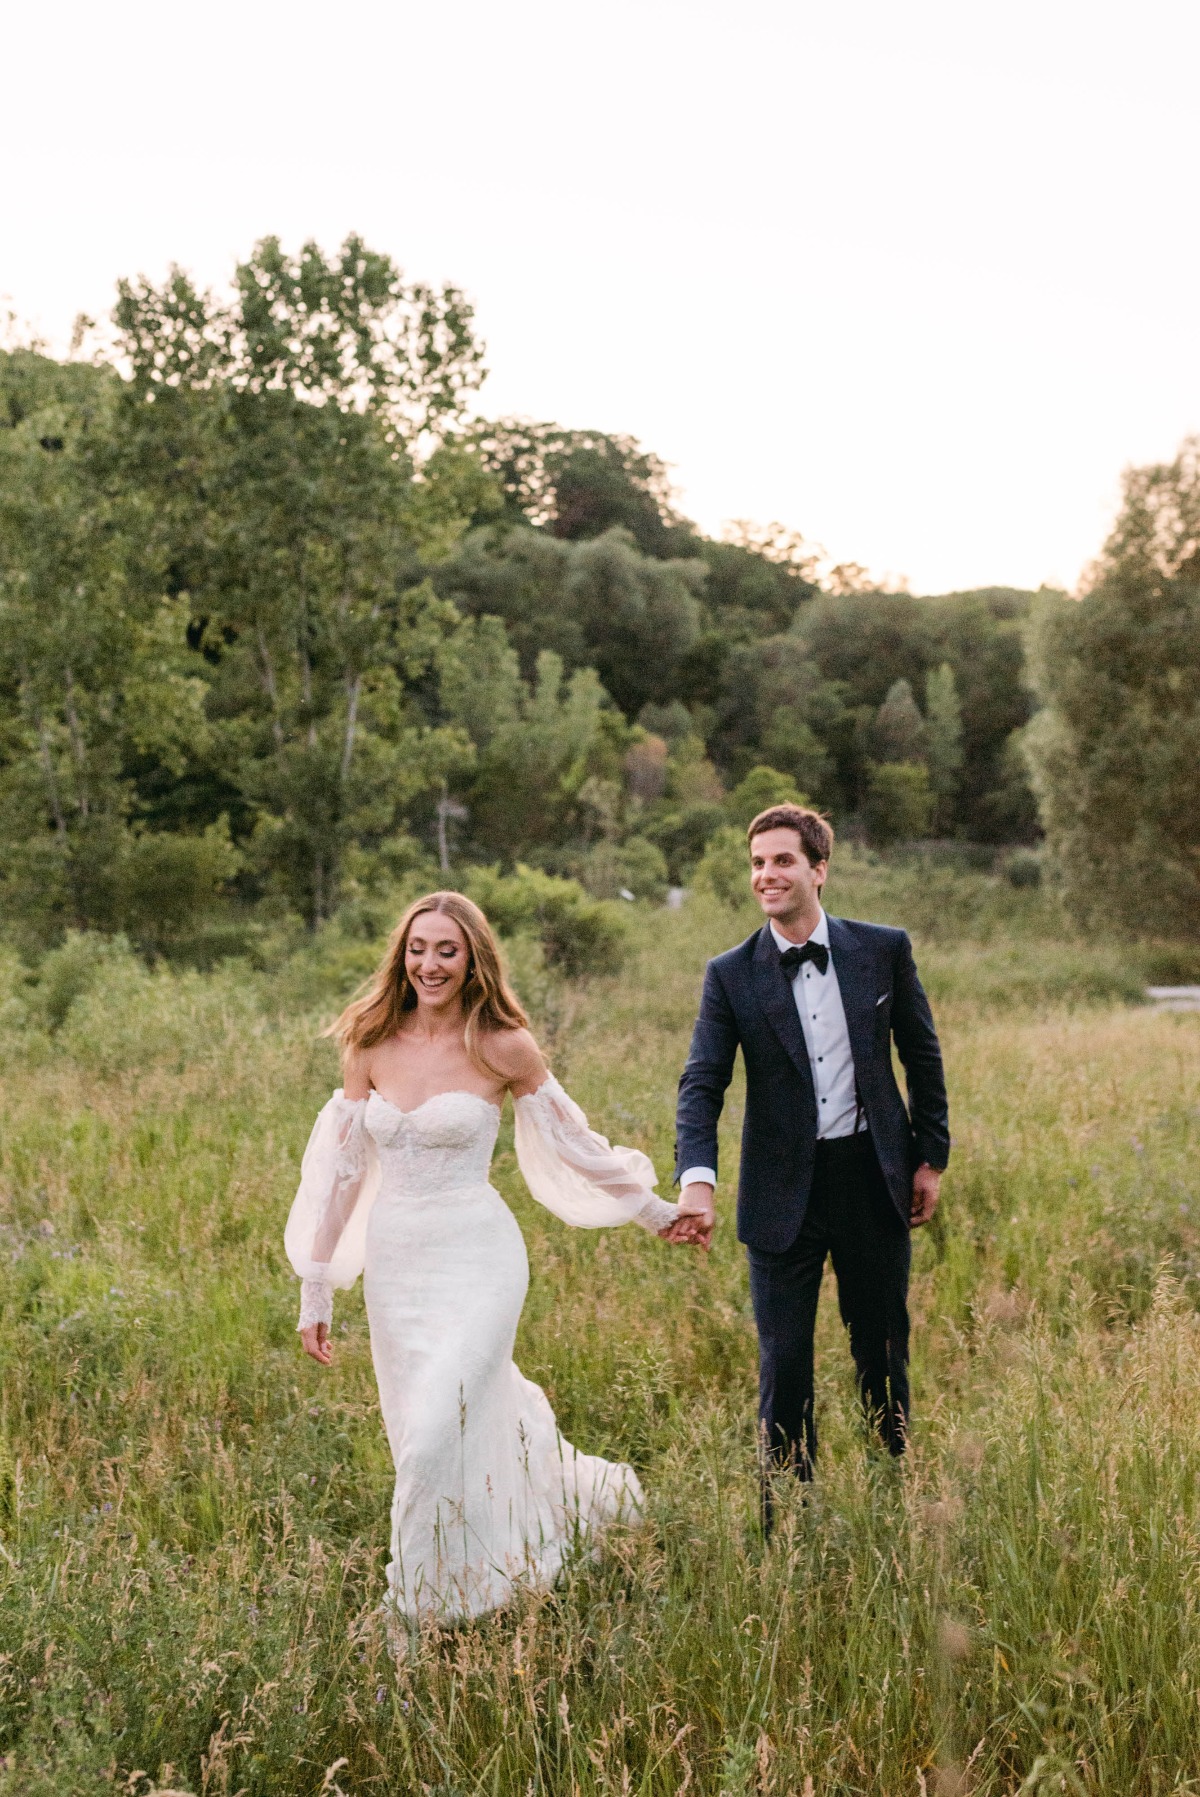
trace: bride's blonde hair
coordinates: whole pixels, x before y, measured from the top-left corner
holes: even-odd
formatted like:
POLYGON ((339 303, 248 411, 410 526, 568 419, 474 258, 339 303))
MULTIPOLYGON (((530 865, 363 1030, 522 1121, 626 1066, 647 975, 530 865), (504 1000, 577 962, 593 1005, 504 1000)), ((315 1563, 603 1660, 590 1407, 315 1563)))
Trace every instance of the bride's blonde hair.
POLYGON ((468 950, 468 970, 460 995, 465 1018, 464 1039, 468 1055, 480 1069, 494 1076, 497 1072, 480 1052, 480 1031, 528 1028, 528 1017, 506 979, 495 934, 481 909, 466 897, 453 891, 438 891, 412 902, 389 937, 387 949, 375 972, 325 1033, 338 1041, 343 1052, 368 1049, 398 1032, 405 1014, 416 1008, 417 997, 406 970, 407 942, 415 921, 423 915, 442 914, 454 920, 463 932, 468 950))

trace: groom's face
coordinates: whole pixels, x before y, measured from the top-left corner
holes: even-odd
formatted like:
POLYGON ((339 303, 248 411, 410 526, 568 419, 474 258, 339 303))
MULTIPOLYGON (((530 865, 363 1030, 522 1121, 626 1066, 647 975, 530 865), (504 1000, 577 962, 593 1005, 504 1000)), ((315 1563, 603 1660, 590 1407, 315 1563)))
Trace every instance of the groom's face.
POLYGON ((813 867, 806 856, 798 832, 784 827, 760 832, 751 842, 751 886, 765 915, 783 922, 815 913, 827 870, 824 860, 813 867))

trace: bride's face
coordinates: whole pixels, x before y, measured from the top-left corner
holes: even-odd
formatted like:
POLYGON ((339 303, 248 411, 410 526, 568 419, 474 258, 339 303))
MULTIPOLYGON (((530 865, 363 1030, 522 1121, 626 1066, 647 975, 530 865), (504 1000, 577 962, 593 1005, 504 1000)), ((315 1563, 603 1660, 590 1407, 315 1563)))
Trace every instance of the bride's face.
POLYGON ((442 1012, 457 1003, 467 976, 469 964, 469 948, 463 931, 454 919, 442 913, 424 913, 415 920, 408 936, 405 954, 406 973, 416 996, 418 1008, 442 1012))

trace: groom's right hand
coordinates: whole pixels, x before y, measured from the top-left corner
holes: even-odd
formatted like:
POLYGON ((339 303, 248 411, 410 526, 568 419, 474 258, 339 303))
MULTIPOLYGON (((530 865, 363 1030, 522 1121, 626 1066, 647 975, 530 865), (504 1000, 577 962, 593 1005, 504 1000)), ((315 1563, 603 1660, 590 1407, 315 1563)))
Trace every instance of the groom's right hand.
POLYGON ((710 1248, 715 1224, 715 1194, 713 1185, 702 1182, 693 1182, 682 1189, 677 1218, 668 1238, 673 1242, 697 1245, 706 1251, 710 1248))

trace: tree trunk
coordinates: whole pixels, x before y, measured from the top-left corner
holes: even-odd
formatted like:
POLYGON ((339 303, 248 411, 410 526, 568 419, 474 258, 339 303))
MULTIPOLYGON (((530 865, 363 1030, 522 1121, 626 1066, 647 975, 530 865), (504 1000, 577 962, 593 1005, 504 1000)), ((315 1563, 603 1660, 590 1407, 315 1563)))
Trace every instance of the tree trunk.
POLYGON ((358 705, 362 678, 361 673, 347 678, 348 707, 346 729, 341 760, 340 777, 344 785, 350 769, 356 731, 358 705))
POLYGON ((259 625, 257 631, 257 638, 261 661, 264 686, 272 706, 272 734, 277 748, 283 746, 283 729, 278 713, 278 695, 273 664, 263 628, 259 625))
POLYGON ((64 814, 62 808, 47 735, 44 723, 39 713, 37 717, 37 727, 42 765, 57 836, 62 845, 66 847, 67 828, 64 814))
POLYGON ((447 831, 447 822, 449 807, 448 786, 447 781, 443 779, 441 793, 437 808, 437 834, 440 870, 444 877, 450 873, 447 831))
POLYGON ((313 708, 312 675, 311 664, 306 647, 301 647, 302 697, 309 716, 307 743, 310 749, 315 748, 317 741, 315 714, 313 708))
POLYGON ((74 685, 71 669, 69 665, 64 668, 65 682, 65 710, 73 753, 78 768, 79 786, 79 807, 81 815, 85 820, 89 815, 89 800, 87 784, 86 754, 74 698, 74 685))
POLYGON ((67 847, 67 826, 61 803, 48 736, 40 707, 31 694, 27 670, 22 669, 22 695, 33 719, 39 746, 39 759, 41 764, 50 808, 60 846, 67 847))
POLYGON ((441 784, 441 793, 437 807, 437 834, 440 868, 443 875, 450 874, 450 862, 448 840, 448 823, 452 820, 466 820, 469 815, 468 809, 449 796, 448 780, 444 777, 441 784))

